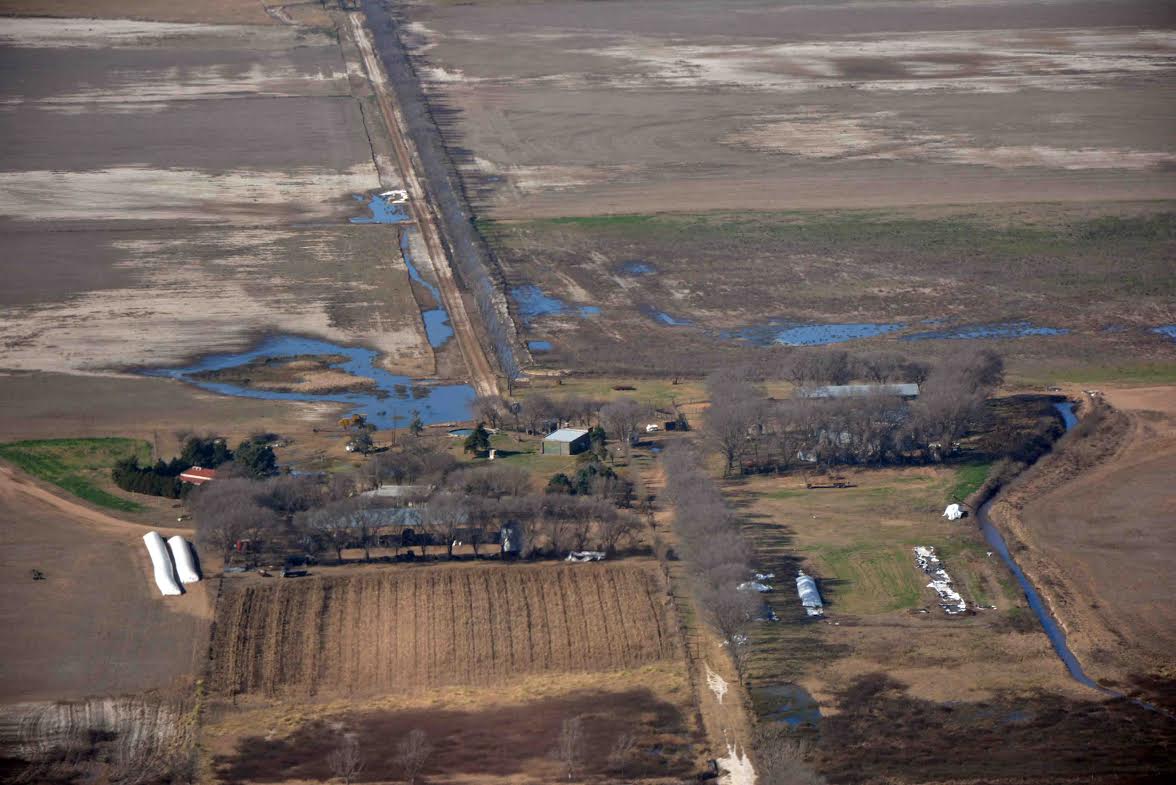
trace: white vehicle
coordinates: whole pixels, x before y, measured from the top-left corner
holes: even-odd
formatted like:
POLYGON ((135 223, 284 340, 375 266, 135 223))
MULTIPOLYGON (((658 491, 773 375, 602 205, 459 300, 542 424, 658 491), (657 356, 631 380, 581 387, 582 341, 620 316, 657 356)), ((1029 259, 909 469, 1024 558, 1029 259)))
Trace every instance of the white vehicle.
POLYGON ((656 424, 646 424, 645 429, 646 433, 651 433, 659 431, 660 427, 656 424))

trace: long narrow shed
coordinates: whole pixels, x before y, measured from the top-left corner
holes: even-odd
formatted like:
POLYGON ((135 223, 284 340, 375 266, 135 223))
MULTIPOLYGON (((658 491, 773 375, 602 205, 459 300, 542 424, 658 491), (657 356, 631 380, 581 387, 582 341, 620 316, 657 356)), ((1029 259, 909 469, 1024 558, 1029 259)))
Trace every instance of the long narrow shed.
POLYGON ((823 604, 814 579, 802 571, 798 571, 796 582, 798 594, 807 614, 811 616, 823 616, 823 604))

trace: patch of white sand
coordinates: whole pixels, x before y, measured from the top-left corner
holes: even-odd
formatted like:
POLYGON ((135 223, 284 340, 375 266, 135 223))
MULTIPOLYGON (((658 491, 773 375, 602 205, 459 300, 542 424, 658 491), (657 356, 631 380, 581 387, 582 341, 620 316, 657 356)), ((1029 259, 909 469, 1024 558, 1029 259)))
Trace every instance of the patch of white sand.
POLYGON ((346 197, 381 185, 373 163, 369 161, 342 171, 319 168, 270 171, 243 169, 217 173, 191 169, 164 169, 138 165, 87 171, 57 171, 45 170, 0 172, 0 217, 29 221, 116 220, 159 220, 200 222, 263 223, 277 215, 308 217, 336 217, 347 208, 346 197))
POLYGON ((289 48, 295 45, 308 46, 331 46, 335 42, 326 34, 305 28, 294 28, 140 21, 125 19, 11 17, 0 19, 0 45, 27 48, 89 48, 96 49, 174 46, 201 39, 228 39, 248 48, 289 48))

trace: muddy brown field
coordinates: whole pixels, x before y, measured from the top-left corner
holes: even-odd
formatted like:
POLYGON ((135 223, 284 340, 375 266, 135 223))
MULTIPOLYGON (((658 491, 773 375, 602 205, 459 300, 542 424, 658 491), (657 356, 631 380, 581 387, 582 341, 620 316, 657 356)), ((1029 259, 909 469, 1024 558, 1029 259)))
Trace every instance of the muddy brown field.
POLYGON ((447 132, 479 207, 497 218, 717 209, 760 210, 1024 201, 1099 201, 1173 197, 1173 149, 1164 81, 1174 44, 1172 10, 1141 1, 1109 5, 1081 0, 1046 4, 1015 2, 797 4, 685 1, 653 4, 603 4, 575 0, 529 3, 422 3, 406 5, 405 13, 426 87, 446 113, 447 132))
POLYGON ((1089 433, 1078 433, 1017 486, 993 512, 1027 548, 1025 559, 1089 674, 1107 685, 1171 705, 1176 663, 1173 659, 1173 613, 1168 599, 1176 589, 1170 567, 1176 548, 1170 525, 1176 513, 1176 496, 1169 481, 1176 469, 1176 442, 1173 421, 1175 395, 1171 386, 1129 389, 1107 389, 1105 397, 1112 407, 1104 424, 1089 433))
MULTIPOLYGON (((123 521, 59 497, 7 467, 0 467, 0 589, 5 599, 0 619, 9 632, 0 643, 0 698, 1 702, 74 699, 103 694, 137 693, 145 690, 189 687, 206 653, 212 601, 206 583, 192 585, 185 596, 161 598, 151 576, 150 562, 140 537, 152 528, 123 521), (45 573, 45 580, 33 581, 30 572, 35 568, 45 573)), ((192 533, 156 528, 165 536, 192 533)))
POLYGON ((558 566, 519 565, 461 570, 442 567, 398 568, 373 574, 286 581, 227 582, 219 604, 213 644, 214 658, 210 687, 221 695, 256 692, 263 694, 378 693, 442 684, 480 684, 520 674, 633 667, 675 656, 678 649, 664 594, 646 569, 622 565, 558 566))

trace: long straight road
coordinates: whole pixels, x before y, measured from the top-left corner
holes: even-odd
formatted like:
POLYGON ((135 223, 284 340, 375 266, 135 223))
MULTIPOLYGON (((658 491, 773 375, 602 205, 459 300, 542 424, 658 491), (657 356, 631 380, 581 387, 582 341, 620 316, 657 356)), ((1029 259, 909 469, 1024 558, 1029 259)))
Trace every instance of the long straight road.
POLYGON ((468 370, 470 381, 478 395, 496 394, 498 390, 497 377, 481 343, 462 296, 442 234, 419 168, 421 164, 389 86, 389 81, 364 24, 363 13, 348 13, 348 19, 366 71, 389 132, 399 167, 409 198, 409 206, 427 247, 442 299, 468 370))

